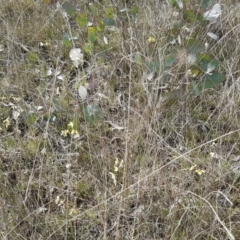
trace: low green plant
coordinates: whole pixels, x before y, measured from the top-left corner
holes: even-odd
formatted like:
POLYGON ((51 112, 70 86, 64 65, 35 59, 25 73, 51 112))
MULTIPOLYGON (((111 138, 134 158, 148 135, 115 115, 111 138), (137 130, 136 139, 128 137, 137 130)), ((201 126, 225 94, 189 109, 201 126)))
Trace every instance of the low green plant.
MULTIPOLYGON (((84 42, 83 41, 82 47, 84 54, 84 59, 99 53, 103 57, 105 55, 100 53, 106 52, 105 56, 109 55, 111 51, 114 51, 115 49, 114 43, 110 44, 105 36, 110 28, 117 28, 117 24, 115 20, 115 17, 117 14, 119 19, 123 17, 124 12, 118 12, 116 8, 112 7, 108 7, 104 9, 101 9, 100 5, 96 6, 93 4, 89 5, 88 11, 84 12, 78 13, 74 6, 69 2, 65 2, 62 6, 65 11, 70 15, 70 17, 74 18, 81 30, 84 42), (101 15, 104 11, 104 16, 101 15)), ((82 104, 81 107, 81 112, 84 120, 91 123, 100 120, 102 116, 101 108, 95 104, 82 104)), ((68 32, 64 34, 63 42, 65 47, 72 47, 75 45, 72 41, 78 42, 79 39, 74 40, 68 32)), ((125 12, 125 18, 128 14, 134 19, 138 11, 138 6, 131 6, 133 7, 125 12)), ((87 96, 87 91, 85 87, 81 86, 79 87, 82 88, 78 90, 80 97, 84 100, 87 96)), ((137 59, 141 62, 140 58, 137 59)))
MULTIPOLYGON (((192 1, 187 0, 183 1, 177 0, 169 0, 170 5, 177 9, 176 13, 178 16, 167 35, 167 55, 165 56, 163 61, 150 61, 146 63, 148 74, 154 75, 155 73, 164 75, 163 82, 164 84, 168 83, 173 74, 180 79, 185 76, 189 81, 188 89, 193 95, 198 96, 203 90, 216 87, 225 80, 225 75, 219 71, 221 63, 207 50, 213 47, 209 44, 214 44, 214 41, 207 41, 206 36, 202 36, 204 32, 208 31, 209 23, 207 16, 204 19, 204 10, 213 4, 211 0, 201 1, 194 1, 194 5, 192 1), (187 62, 183 69, 179 69, 176 64, 182 65, 182 61, 187 62), (182 57, 179 58, 179 53, 184 53, 182 57), (184 70, 186 74, 183 74, 184 70)), ((207 35, 213 38, 217 37, 214 33, 208 32, 207 35)), ((134 60, 139 63, 139 58, 137 55, 134 60)))
MULTIPOLYGON (((89 7, 87 12, 76 13, 75 7, 69 2, 65 2, 62 6, 65 11, 72 17, 74 17, 82 32, 85 37, 83 45, 83 48, 86 54, 92 55, 96 49, 100 51, 104 50, 105 52, 107 43, 106 44, 107 39, 103 44, 101 39, 104 39, 104 35, 109 28, 118 26, 115 20, 116 14, 120 19, 123 13, 118 12, 114 7, 109 7, 105 9, 101 9, 100 5, 95 6, 97 5, 91 4, 89 7), (104 12, 104 16, 102 16, 102 12, 104 12)), ((70 33, 65 33, 63 42, 66 47, 72 46, 70 33)), ((136 17, 138 10, 138 6, 133 6, 129 11, 124 14, 129 14, 132 18, 136 17)), ((107 47, 110 48, 110 46, 107 47)))

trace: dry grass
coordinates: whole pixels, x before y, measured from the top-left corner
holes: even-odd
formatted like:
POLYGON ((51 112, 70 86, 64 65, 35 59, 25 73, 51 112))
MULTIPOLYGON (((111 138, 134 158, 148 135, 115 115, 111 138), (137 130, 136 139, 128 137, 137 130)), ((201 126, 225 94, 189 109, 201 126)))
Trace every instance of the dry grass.
MULTIPOLYGON (((138 1, 139 10, 136 23, 127 16, 116 32, 105 32, 112 50, 105 58, 101 58, 100 48, 86 60, 86 64, 81 68, 75 70, 68 56, 69 50, 62 42, 64 33, 70 32, 80 40, 75 40, 75 46, 81 48, 87 36, 77 24, 75 20, 64 17, 54 4, 43 4, 42 1, 24 0, 14 1, 2 0, 0 12, 0 47, 0 85, 1 144, 0 179, 0 239, 9 239, 189 239, 240 239, 239 223, 240 215, 239 171, 240 167, 240 82, 239 61, 240 51, 239 40, 240 36, 239 9, 234 0, 223 1, 223 14, 217 24, 210 28, 222 37, 213 44, 209 51, 221 64, 221 70, 226 76, 225 82, 216 88, 205 90, 198 96, 183 94, 176 97, 172 91, 184 83, 187 66, 185 53, 179 48, 177 62, 170 71, 172 78, 168 86, 172 95, 160 89, 162 76, 157 74, 151 82, 146 79, 145 68, 133 62, 133 57, 138 51, 147 60, 162 60, 168 52, 167 33, 177 19, 176 10, 164 3, 144 0, 138 1), (97 104, 102 108, 103 119, 93 124, 84 121, 79 105, 83 104, 77 95, 77 86, 86 79, 86 75, 90 75, 99 82, 97 89, 91 92, 89 102, 97 104), (73 119, 77 119, 77 126, 80 137, 76 138, 70 136, 64 137, 61 133, 73 119), (49 77, 46 73, 50 66, 55 72, 59 70, 64 77, 61 81, 55 73, 49 77), (153 35, 158 41, 148 45, 147 39, 153 35), (109 121, 124 129, 114 129, 109 121), (116 181, 115 185, 110 172, 115 173, 116 181), (45 47, 40 47, 40 42, 49 44, 45 47)), ((121 10, 124 6, 123 1, 95 1, 101 16, 109 3, 121 10)), ((79 11, 88 11, 88 1, 71 1, 79 11)), ((207 29, 202 28, 200 34, 204 38, 207 29)))

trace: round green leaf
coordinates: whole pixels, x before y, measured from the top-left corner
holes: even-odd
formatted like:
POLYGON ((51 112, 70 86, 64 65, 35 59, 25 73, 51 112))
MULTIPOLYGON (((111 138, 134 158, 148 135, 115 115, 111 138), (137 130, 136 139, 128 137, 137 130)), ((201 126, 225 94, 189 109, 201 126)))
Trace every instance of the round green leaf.
POLYGON ((64 34, 63 41, 65 47, 71 47, 72 45, 70 39, 71 38, 69 34, 65 33, 67 34, 64 34))
POLYGON ((88 42, 84 44, 84 51, 88 54, 92 54, 93 50, 93 44, 90 42, 88 42))
POLYGON ((97 14, 97 9, 92 3, 90 6, 90 9, 93 15, 96 16, 97 14))
POLYGON ((105 16, 107 18, 113 18, 114 16, 114 9, 111 7, 110 7, 106 9, 105 16))
POLYGON ((208 55, 204 53, 199 53, 197 59, 198 57, 198 66, 203 72, 207 72, 208 66, 208 65, 211 61, 211 57, 208 55))
POLYGON ((201 89, 206 89, 213 88, 219 85, 219 84, 223 82, 224 78, 225 78, 223 74, 218 72, 212 72, 211 76, 206 74, 202 80, 200 85, 201 89))
POLYGON ((97 29, 99 32, 103 32, 104 31, 105 25, 103 21, 100 21, 97 26, 97 29))
POLYGON ((218 67, 219 63, 217 60, 213 60, 213 61, 207 64, 207 67, 206 74, 212 75, 212 72, 218 67))
POLYGON ((24 119, 27 124, 34 124, 37 120, 37 115, 35 113, 31 113, 23 112, 22 115, 24 119))
POLYGON ((175 35, 173 36, 177 36, 180 32, 182 28, 182 22, 178 21, 177 21, 173 23, 173 29, 172 27, 171 32, 175 35))
POLYGON ((174 63, 176 59, 177 58, 173 55, 167 55, 165 58, 165 64, 167 67, 171 67, 174 63))
POLYGON ((180 0, 169 0, 170 6, 171 4, 174 8, 176 6, 180 8, 181 10, 183 7, 183 2, 180 0))
POLYGON ((64 2, 62 6, 65 11, 70 15, 73 16, 75 14, 76 10, 72 3, 68 2, 64 2))
POLYGON ((76 18, 76 20, 80 27, 81 26, 83 27, 87 26, 88 20, 86 15, 84 14, 79 14, 76 18))
POLYGON ((131 11, 131 15, 136 16, 137 12, 138 14, 138 9, 140 9, 136 6, 132 6, 131 11))
POLYGON ((112 18, 105 18, 104 20, 104 24, 107 26, 114 26, 115 24, 115 20, 112 18))
POLYGON ((86 121, 91 122, 95 122, 101 119, 102 115, 102 112, 99 106, 95 105, 89 105, 83 109, 83 114, 86 121))
POLYGON ((173 8, 176 4, 176 0, 168 0, 169 3, 173 8))
POLYGON ((137 64, 141 64, 142 62, 142 57, 140 53, 138 53, 136 54, 134 59, 137 64))
POLYGON ((189 22, 192 23, 195 21, 195 12, 192 10, 186 10, 183 15, 183 18, 189 22))
POLYGON ((194 80, 190 83, 192 83, 192 85, 195 96, 199 96, 200 95, 200 91, 195 81, 194 80))
POLYGON ((198 3, 201 7, 202 8, 206 9, 210 7, 212 4, 212 0, 198 0, 198 3))
POLYGON ((205 60, 203 61, 210 62, 211 61, 211 57, 207 54, 203 53, 199 53, 198 56, 198 60, 200 61, 205 60))
POLYGON ((88 27, 88 37, 89 41, 93 43, 96 42, 97 38, 96 29, 93 27, 88 27))
POLYGON ((31 51, 30 50, 27 54, 28 59, 30 63, 36 63, 40 60, 39 59, 38 53, 31 51))
POLYGON ((162 66, 160 62, 158 61, 154 62, 150 62, 146 64, 147 66, 148 72, 154 73, 155 72, 159 73, 162 69, 162 66))
POLYGON ((183 18, 187 21, 191 23, 193 23, 197 21, 195 20, 199 21, 203 21, 203 16, 197 12, 192 10, 186 10, 183 15, 183 18))
POLYGON ((190 38, 192 39, 185 40, 184 44, 188 53, 196 53, 203 52, 205 49, 205 44, 199 40, 198 39, 190 38))

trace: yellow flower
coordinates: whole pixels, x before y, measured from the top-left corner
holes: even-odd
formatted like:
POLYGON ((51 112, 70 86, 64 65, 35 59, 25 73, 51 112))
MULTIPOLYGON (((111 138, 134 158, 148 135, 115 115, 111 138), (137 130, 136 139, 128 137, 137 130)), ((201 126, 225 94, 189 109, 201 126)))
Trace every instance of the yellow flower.
POLYGON ((117 182, 115 174, 111 172, 108 173, 110 174, 115 186, 117 185, 117 182))
POLYGON ((61 135, 65 136, 66 137, 69 132, 68 130, 63 130, 62 132, 61 130, 61 135))
POLYGON ((68 125, 69 128, 73 128, 74 127, 74 123, 73 122, 69 122, 68 125))
POLYGON ((153 37, 149 37, 147 41, 148 43, 152 43, 156 42, 156 39, 153 37))
POLYGON ((78 214, 79 213, 77 208, 76 207, 72 207, 74 208, 71 208, 69 214, 72 216, 74 216, 78 214))
POLYGON ((200 176, 204 173, 205 173, 205 170, 200 169, 196 169, 195 172, 196 173, 200 176))
POLYGON ((196 165, 192 165, 194 166, 191 166, 189 170, 191 171, 195 169, 193 168, 196 168, 196 165))
POLYGON ((78 134, 78 131, 73 129, 71 132, 71 135, 78 134))
POLYGON ((72 129, 71 134, 72 135, 74 135, 74 137, 79 137, 79 134, 77 130, 72 129))
POLYGON ((10 119, 9 121, 9 117, 3 121, 3 124, 4 122, 7 129, 11 124, 10 119))

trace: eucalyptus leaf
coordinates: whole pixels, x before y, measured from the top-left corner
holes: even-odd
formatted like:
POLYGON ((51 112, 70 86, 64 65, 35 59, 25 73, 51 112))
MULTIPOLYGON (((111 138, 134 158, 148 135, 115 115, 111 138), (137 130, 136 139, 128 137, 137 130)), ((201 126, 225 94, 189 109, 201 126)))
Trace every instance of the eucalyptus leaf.
POLYGON ((158 61, 154 61, 156 62, 149 62, 146 64, 148 71, 148 72, 152 73, 157 72, 155 73, 159 73, 163 68, 162 64, 158 61))
POLYGON ((98 11, 97 12, 97 8, 92 4, 89 6, 91 11, 94 16, 96 16, 98 11))
POLYGON ((115 24, 115 20, 112 18, 105 18, 104 20, 104 24, 107 26, 114 26, 115 24))
POLYGON ((97 36, 96 29, 93 27, 88 27, 88 37, 89 41, 93 43, 96 42, 97 38, 97 36))
POLYGON ((183 15, 183 18, 188 21, 188 22, 193 23, 195 19, 195 11, 191 10, 186 10, 183 15))
POLYGON ((108 18, 113 18, 114 16, 114 12, 115 12, 114 8, 110 7, 108 7, 105 12, 105 17, 108 18))
POLYGON ((54 98, 53 97, 52 101, 54 108, 57 112, 61 112, 65 110, 64 109, 60 101, 58 100, 60 99, 54 98))
POLYGON ((24 119, 27 124, 34 124, 37 120, 38 119, 36 114, 32 112, 29 113, 24 111, 25 112, 22 112, 23 119, 24 119))
POLYGON ((64 2, 62 5, 63 9, 70 15, 73 16, 75 14, 76 10, 73 4, 69 2, 64 2))
POLYGON ((202 71, 208 74, 209 73, 216 69, 218 67, 219 63, 217 60, 211 60, 210 56, 206 54, 202 54, 197 57, 201 60, 199 60, 198 65, 202 71))
POLYGON ((95 122, 100 120, 102 116, 102 112, 99 106, 95 105, 89 105, 84 108, 83 109, 83 113, 84 117, 87 122, 95 122))
POLYGON ((71 47, 72 45, 71 41, 70 40, 71 38, 69 34, 68 33, 64 34, 63 41, 63 42, 66 47, 71 47))
POLYGON ((90 42, 86 42, 84 45, 84 51, 88 54, 92 54, 93 52, 93 44, 90 42))
POLYGON ((141 64, 142 62, 142 57, 140 53, 136 53, 135 57, 134 58, 134 59, 137 64, 141 64))
POLYGON ((84 27, 87 26, 88 22, 87 16, 84 14, 79 14, 76 18, 76 20, 79 25, 80 26, 84 27))
POLYGON ((200 91, 195 81, 194 80, 190 83, 192 84, 193 90, 195 94, 195 96, 199 96, 200 95, 200 91))
POLYGON ((176 0, 168 0, 169 4, 174 7, 176 4, 176 0))
POLYGON ((224 78, 225 78, 223 74, 218 72, 212 72, 212 74, 210 75, 205 75, 202 80, 200 84, 200 88, 202 89, 206 89, 213 88, 217 86, 221 83, 223 82, 224 78))
POLYGON ((198 3, 201 7, 202 8, 206 9, 212 5, 212 0, 198 0, 198 3))
POLYGON ((131 14, 134 16, 136 16, 136 15, 138 12, 139 8, 136 6, 132 6, 131 10, 131 14))
POLYGON ((201 41, 197 39, 193 38, 190 39, 186 40, 185 40, 184 44, 188 53, 196 53, 203 52, 205 49, 205 44, 201 41))
POLYGON ((210 62, 207 64, 207 69, 206 74, 210 74, 218 67, 219 63, 217 60, 214 60, 210 62))
POLYGON ((167 67, 171 67, 174 63, 176 59, 176 56, 171 54, 169 56, 168 54, 165 58, 165 64, 167 67))
POLYGON ((183 4, 182 0, 168 0, 171 6, 172 5, 174 8, 176 6, 181 9, 183 9, 183 4))
POLYGON ((104 31, 105 25, 103 21, 99 21, 101 22, 98 22, 97 27, 97 31, 102 32, 104 31))

